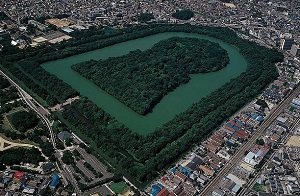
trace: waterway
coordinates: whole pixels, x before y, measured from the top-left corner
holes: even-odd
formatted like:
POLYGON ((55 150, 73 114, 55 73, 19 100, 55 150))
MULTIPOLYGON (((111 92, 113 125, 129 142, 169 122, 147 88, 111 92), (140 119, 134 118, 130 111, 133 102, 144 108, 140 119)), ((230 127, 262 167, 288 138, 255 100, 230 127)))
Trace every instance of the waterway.
POLYGON ((238 49, 220 40, 213 38, 197 34, 174 32, 166 32, 138 39, 128 41, 100 49, 49 62, 42 64, 42 67, 59 78, 70 85, 82 95, 87 97, 101 108, 114 117, 133 131, 143 135, 153 132, 157 127, 161 126, 172 119, 176 115, 188 109, 192 104, 197 102, 202 98, 208 95, 215 90, 219 88, 231 79, 236 77, 246 70, 247 66, 245 58, 239 53, 238 49), (132 51, 137 49, 144 50, 151 48, 156 43, 162 40, 170 38, 175 36, 180 37, 188 37, 204 39, 217 43, 227 51, 230 61, 226 67, 219 71, 203 74, 197 74, 191 75, 191 80, 186 84, 180 86, 173 91, 167 94, 155 107, 152 112, 144 116, 138 114, 100 88, 90 81, 83 77, 70 67, 74 64, 93 59, 96 60, 125 55, 132 51))

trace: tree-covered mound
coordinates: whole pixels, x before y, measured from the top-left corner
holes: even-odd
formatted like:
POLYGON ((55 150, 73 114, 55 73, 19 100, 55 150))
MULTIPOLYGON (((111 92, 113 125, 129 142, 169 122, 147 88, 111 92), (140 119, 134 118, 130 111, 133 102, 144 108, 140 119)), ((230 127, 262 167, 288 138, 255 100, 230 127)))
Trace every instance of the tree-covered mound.
POLYGON ((36 148, 26 149, 28 148, 12 148, 4 151, 0 151, 0 163, 2 163, 6 165, 10 165, 19 164, 22 162, 25 163, 30 163, 37 164, 40 162, 45 161, 45 159, 42 155, 41 157, 41 152, 36 148))
POLYGON ((186 10, 182 10, 176 11, 176 12, 172 14, 172 17, 182 20, 187 20, 191 19, 194 15, 194 12, 188 9, 184 9, 186 10))
POLYGON ((39 122, 39 120, 35 114, 30 112, 25 111, 21 111, 19 112, 14 113, 11 115, 9 115, 9 120, 17 130, 21 132, 25 132, 29 129, 34 128, 39 122))
POLYGON ((182 84, 187 83, 190 79, 190 74, 205 73, 219 70, 226 66, 229 60, 226 50, 222 49, 218 44, 205 40, 194 38, 186 38, 174 37, 169 39, 163 40, 154 45, 152 48, 145 51, 136 50, 126 55, 97 61, 93 60, 73 65, 72 68, 115 97, 129 107, 138 113, 144 115, 151 111, 155 106, 168 92, 172 91, 182 84))
POLYGON ((152 20, 153 18, 154 20, 154 15, 151 13, 141 13, 143 14, 139 14, 137 17, 137 20, 141 22, 147 22, 152 20))

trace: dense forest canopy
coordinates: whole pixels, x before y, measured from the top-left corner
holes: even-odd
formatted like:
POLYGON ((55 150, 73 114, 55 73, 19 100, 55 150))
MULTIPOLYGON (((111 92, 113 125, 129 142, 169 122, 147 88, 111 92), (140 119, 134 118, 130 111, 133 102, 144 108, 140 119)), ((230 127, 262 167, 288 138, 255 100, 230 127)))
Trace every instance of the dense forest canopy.
POLYGON ((172 17, 182 20, 187 20, 191 19, 194 15, 194 12, 188 9, 186 9, 177 11, 176 12, 172 14, 172 17))
POLYGON ((37 164, 40 162, 45 161, 45 159, 42 155, 41 157, 41 152, 36 148, 29 148, 31 149, 23 148, 12 148, 4 151, 0 151, 0 163, 4 163, 5 165, 9 165, 20 164, 21 162, 26 163, 30 163, 37 164))
POLYGON ((0 11, 0 20, 9 20, 9 18, 5 13, 0 11))
POLYGON ((217 44, 205 40, 194 38, 186 38, 174 37, 169 39, 160 41, 151 48, 145 51, 136 50, 124 56, 111 58, 104 60, 95 61, 93 60, 73 65, 72 68, 115 97, 129 107, 140 114, 144 115, 151 111, 158 102, 169 92, 174 90, 181 84, 187 83, 190 79, 190 74, 205 73, 219 70, 226 66, 229 61, 227 52, 217 44))
POLYGON ((6 88, 10 86, 10 85, 9 81, 4 78, 0 76, 0 89, 6 88))
POLYGON ((20 111, 20 112, 13 113, 13 114, 9 116, 9 119, 11 123, 12 123, 15 128, 16 129, 21 132, 25 132, 29 129, 34 128, 39 123, 39 119, 37 117, 35 113, 31 112, 24 111, 20 111))
POLYGON ((154 15, 151 13, 142 13, 137 16, 137 20, 141 22, 147 22, 152 20, 153 18, 154 20, 154 15))

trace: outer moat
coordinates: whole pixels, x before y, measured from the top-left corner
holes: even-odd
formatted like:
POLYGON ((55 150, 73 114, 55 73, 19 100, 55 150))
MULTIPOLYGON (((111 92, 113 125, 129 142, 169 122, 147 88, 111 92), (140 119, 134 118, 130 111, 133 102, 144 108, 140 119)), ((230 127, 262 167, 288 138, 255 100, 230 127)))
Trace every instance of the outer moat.
POLYGON ((87 97, 100 107, 110 114, 133 131, 143 135, 153 132, 158 127, 169 121, 176 115, 188 109, 192 104, 196 103, 202 98, 219 88, 231 79, 236 77, 246 70, 247 66, 246 60, 239 52, 237 48, 220 40, 206 36, 191 33, 167 32, 124 42, 100 49, 88 52, 62 59, 45 63, 42 66, 48 71, 69 84, 83 96, 87 97), (151 113, 144 116, 138 114, 89 80, 79 74, 71 68, 72 65, 93 59, 93 60, 106 59, 110 57, 116 57, 128 54, 131 51, 138 49, 144 51, 152 47, 160 41, 172 37, 184 37, 204 39, 219 44, 222 48, 226 50, 230 61, 228 65, 219 71, 201 74, 192 74, 189 82, 181 85, 171 92, 166 95, 154 108, 151 113))

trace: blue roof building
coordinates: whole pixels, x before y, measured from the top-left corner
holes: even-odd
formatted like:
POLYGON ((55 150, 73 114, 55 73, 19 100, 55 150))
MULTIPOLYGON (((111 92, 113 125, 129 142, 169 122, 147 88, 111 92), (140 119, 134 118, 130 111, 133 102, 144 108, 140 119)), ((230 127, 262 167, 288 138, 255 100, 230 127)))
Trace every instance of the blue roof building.
POLYGON ((228 122, 226 125, 229 127, 233 127, 235 125, 232 125, 232 124, 228 122))
POLYGON ((51 187, 49 188, 56 188, 59 183, 59 178, 58 174, 53 174, 52 179, 52 180, 49 186, 51 187))
POLYGON ((171 172, 175 173, 177 171, 176 167, 175 167, 171 169, 171 172))
POLYGON ((260 123, 261 122, 263 121, 263 117, 262 116, 258 116, 257 119, 260 123))
POLYGON ((255 120, 258 116, 257 114, 253 114, 251 117, 253 117, 251 118, 255 120))
POLYGON ((190 176, 191 172, 188 168, 184 167, 181 165, 178 166, 178 167, 181 171, 182 173, 188 176, 190 176))
POLYGON ((158 183, 152 186, 152 190, 150 191, 150 195, 155 196, 162 190, 163 187, 164 189, 164 186, 158 183))
POLYGON ((239 190, 240 192, 241 187, 241 185, 240 187, 237 183, 232 189, 232 193, 235 195, 238 194, 239 190))
POLYGON ((10 181, 9 180, 8 178, 4 178, 4 179, 3 183, 6 184, 10 181))
POLYGON ((236 126, 233 126, 233 129, 236 131, 238 131, 240 128, 236 126))

